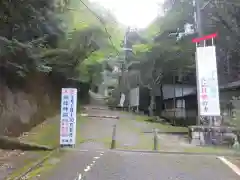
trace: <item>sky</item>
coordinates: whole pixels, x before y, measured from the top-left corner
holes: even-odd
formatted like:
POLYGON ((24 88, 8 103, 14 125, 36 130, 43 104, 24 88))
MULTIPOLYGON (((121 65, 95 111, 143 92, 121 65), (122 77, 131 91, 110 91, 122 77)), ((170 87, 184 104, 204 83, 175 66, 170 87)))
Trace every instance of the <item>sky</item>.
POLYGON ((106 8, 111 10, 114 14, 119 22, 127 26, 129 26, 139 28, 144 28, 148 26, 157 16, 160 12, 160 8, 158 4, 163 2, 165 0, 90 0, 90 1, 99 3, 106 8))

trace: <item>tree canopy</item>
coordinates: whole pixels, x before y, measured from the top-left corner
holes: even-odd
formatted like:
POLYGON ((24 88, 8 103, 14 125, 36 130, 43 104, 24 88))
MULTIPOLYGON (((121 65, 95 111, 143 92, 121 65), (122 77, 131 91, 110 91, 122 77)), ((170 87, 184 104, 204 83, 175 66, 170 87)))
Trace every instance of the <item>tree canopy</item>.
MULTIPOLYGON (((195 44, 191 43, 191 39, 198 36, 194 16, 195 7, 192 0, 183 0, 179 1, 165 0, 163 7, 164 15, 156 18, 150 26, 144 30, 138 31, 138 33, 144 41, 134 41, 133 46, 134 57, 130 59, 135 62, 130 65, 131 74, 133 81, 138 81, 137 83, 129 82, 130 83, 142 85, 151 88, 155 84, 170 83, 173 76, 177 76, 176 80, 180 83, 195 83, 195 44), (192 24, 195 29, 195 33, 184 36, 184 26, 187 24, 192 24)), ((200 0, 202 23, 204 34, 218 32, 219 36, 216 41, 218 64, 220 83, 224 83, 235 80, 239 77, 240 64, 237 60, 239 50, 238 46, 239 42, 239 17, 240 3, 234 0, 232 1, 210 1, 200 0)), ((127 73, 125 82, 130 81, 130 73, 127 73)))
POLYGON ((98 4, 93 4, 86 0, 42 0, 38 1, 26 0, 20 2, 3 0, 0 4, 1 13, 0 47, 1 52, 0 57, 0 68, 6 72, 11 73, 24 78, 32 73, 39 72, 47 74, 57 74, 66 79, 77 79, 81 81, 90 81, 93 76, 100 72, 100 62, 110 54, 116 55, 120 46, 120 38, 122 41, 122 30, 111 13, 98 4))

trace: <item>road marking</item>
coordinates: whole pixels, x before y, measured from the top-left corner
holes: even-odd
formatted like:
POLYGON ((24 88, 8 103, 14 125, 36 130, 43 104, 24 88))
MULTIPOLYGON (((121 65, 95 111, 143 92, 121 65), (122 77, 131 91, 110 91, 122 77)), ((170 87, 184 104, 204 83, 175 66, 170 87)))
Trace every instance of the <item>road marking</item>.
POLYGON ((219 159, 231 169, 238 175, 240 176, 240 170, 237 166, 226 159, 226 158, 222 156, 217 158, 219 159))
MULTIPOLYGON (((97 156, 94 157, 95 160, 91 161, 93 162, 85 168, 84 171, 85 172, 83 175, 84 175, 85 178, 85 174, 86 173, 92 168, 95 163, 96 163, 96 159, 97 159, 101 158, 97 156)), ((82 178, 82 176, 80 173, 78 177, 76 180, 81 180, 82 178)), ((100 153, 100 155, 101 157, 104 153, 102 150, 100 153)))
POLYGON ((83 170, 86 172, 90 170, 90 166, 86 166, 88 167, 83 170))
POLYGON ((82 179, 82 175, 80 174, 79 173, 78 180, 81 180, 82 179))
POLYGON ((81 113, 83 114, 79 114, 83 117, 87 117, 89 115, 87 114, 81 113))

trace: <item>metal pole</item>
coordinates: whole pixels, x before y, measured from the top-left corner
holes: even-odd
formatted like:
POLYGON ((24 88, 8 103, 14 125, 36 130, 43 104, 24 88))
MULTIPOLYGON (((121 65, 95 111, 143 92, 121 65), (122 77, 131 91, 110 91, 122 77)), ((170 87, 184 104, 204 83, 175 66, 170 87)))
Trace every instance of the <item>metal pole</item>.
POLYGON ((176 86, 175 81, 175 73, 174 71, 173 78, 174 91, 173 102, 174 114, 174 118, 173 123, 175 126, 176 122, 175 124, 176 118, 176 116, 175 118, 176 114, 176 94, 175 90, 176 92, 175 87, 176 89, 175 84, 176 86))
POLYGON ((116 147, 116 125, 117 124, 113 125, 112 139, 111 145, 111 149, 115 149, 116 147))
MULTIPOLYGON (((127 54, 128 56, 127 51, 128 51, 127 48, 128 36, 130 28, 128 27, 125 34, 124 41, 124 51, 125 53, 123 62, 121 62, 121 68, 120 66, 121 72, 121 76, 120 74, 118 85, 119 83, 119 89, 121 85, 121 82, 123 86, 123 82, 124 68, 124 64, 126 63, 127 59, 127 54)), ((122 90, 120 89, 120 97, 121 99, 122 90)))
MULTIPOLYGON (((203 35, 203 31, 202 22, 201 15, 200 0, 193 0, 193 4, 195 7, 195 12, 194 14, 195 18, 196 30, 198 34, 199 37, 202 37, 203 35)), ((197 105, 198 103, 198 111, 197 115, 198 113, 197 120, 197 125, 200 125, 200 106, 199 101, 200 103, 199 98, 200 100, 199 94, 197 99, 198 101, 197 105)), ((199 92, 200 85, 199 84, 197 79, 197 92, 199 92)), ((197 53, 196 51, 195 56, 197 59, 197 53)), ((196 44, 196 49, 198 46, 196 42, 196 44)), ((196 70, 198 71, 198 67, 196 67, 196 70)), ((197 76, 198 76, 198 72, 197 72, 197 76)), ((196 64, 197 66, 197 63, 196 64)))
POLYGON ((194 0, 196 9, 196 22, 197 30, 199 37, 202 37, 204 35, 202 23, 201 12, 202 8, 201 7, 201 0, 194 0))
POLYGON ((158 136, 157 138, 158 132, 156 128, 154 130, 154 145, 153 150, 156 151, 158 150, 158 136))

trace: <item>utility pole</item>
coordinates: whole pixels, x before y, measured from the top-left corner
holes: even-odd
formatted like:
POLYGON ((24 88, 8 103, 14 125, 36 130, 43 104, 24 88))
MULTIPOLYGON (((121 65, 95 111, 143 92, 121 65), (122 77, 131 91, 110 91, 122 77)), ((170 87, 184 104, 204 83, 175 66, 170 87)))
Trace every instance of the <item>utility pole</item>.
POLYGON ((121 68, 120 66, 121 74, 121 78, 119 78, 119 86, 123 77, 124 71, 124 66, 127 61, 128 57, 128 51, 132 49, 130 48, 128 48, 128 37, 130 29, 129 27, 128 27, 125 33, 124 40, 123 48, 124 52, 124 59, 121 63, 121 68))
MULTIPOLYGON (((212 4, 212 0, 208 0, 207 2, 203 3, 203 0, 193 0, 193 4, 195 8, 194 14, 196 30, 198 34, 199 37, 203 37, 204 35, 204 30, 202 22, 202 12, 211 2, 212 4)), ((209 121, 209 125, 211 126, 213 122, 215 117, 214 117, 208 116, 210 117, 207 117, 209 121)), ((201 122, 200 118, 201 118, 199 113, 198 115, 197 124, 200 125, 200 120, 201 122)), ((205 46, 205 45, 201 43, 205 43, 203 42, 204 41, 200 42, 200 46, 205 46)), ((198 104, 198 114, 200 111, 200 107, 199 107, 200 105, 198 104)), ((198 84, 198 88, 199 90, 199 86, 198 84)), ((199 98, 198 96, 198 100, 199 102, 199 98)))
POLYGON ((202 11, 214 0, 210 0, 205 3, 200 3, 204 1, 202 0, 193 0, 193 4, 195 8, 195 14, 194 12, 195 19, 196 29, 199 37, 202 37, 204 35, 204 31, 202 21, 202 11))
POLYGON ((201 0, 194 0, 193 3, 195 4, 193 4, 195 7, 195 17, 196 29, 199 37, 202 37, 204 34, 202 23, 202 21, 201 12, 203 8, 201 6, 201 0))
POLYGON ((121 62, 120 65, 121 63, 120 72, 121 70, 121 75, 119 77, 119 82, 118 82, 120 90, 120 100, 122 97, 121 82, 123 85, 123 78, 124 72, 124 68, 128 58, 128 52, 130 48, 128 48, 128 37, 130 30, 130 28, 128 27, 125 33, 124 40, 123 48, 124 52, 124 58, 121 62))

